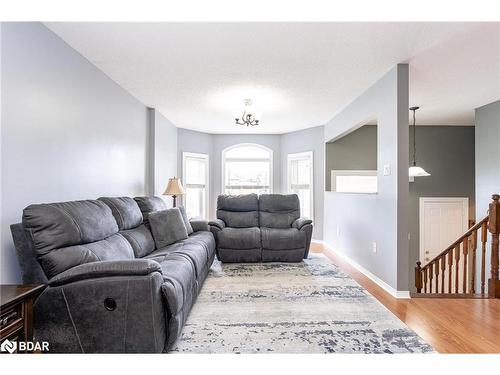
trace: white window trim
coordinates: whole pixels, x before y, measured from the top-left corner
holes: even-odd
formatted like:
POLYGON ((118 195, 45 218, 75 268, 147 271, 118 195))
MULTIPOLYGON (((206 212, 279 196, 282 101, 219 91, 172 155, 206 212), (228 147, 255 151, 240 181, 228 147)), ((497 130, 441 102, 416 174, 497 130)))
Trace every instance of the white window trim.
MULTIPOLYGON (((260 148, 265 150, 269 153, 270 157, 268 158, 240 159, 246 161, 265 161, 269 160, 270 170, 270 176, 269 187, 270 193, 273 193, 273 181, 274 177, 273 172, 273 150, 263 145, 255 143, 241 143, 232 145, 222 150, 221 165, 222 163, 221 170, 221 190, 222 194, 226 194, 225 178, 225 164, 226 160, 225 153, 235 148, 246 146, 251 146, 260 148)), ((231 158, 228 160, 239 160, 236 158, 231 158)))
POLYGON ((286 174, 287 188, 288 193, 291 193, 290 174, 291 164, 292 160, 297 159, 302 159, 306 157, 310 158, 311 162, 310 175, 310 188, 311 192, 310 197, 310 207, 311 213, 310 218, 313 219, 314 217, 314 156, 313 151, 305 151, 307 152, 293 153, 287 155, 287 170, 286 174))
POLYGON ((377 182, 377 192, 371 192, 367 193, 359 192, 337 192, 336 185, 336 178, 338 175, 347 176, 378 176, 378 170, 331 170, 331 191, 336 193, 343 194, 378 194, 378 179, 377 182))
MULTIPOLYGON (((205 202, 205 218, 208 218, 209 214, 210 189, 209 187, 210 176, 210 170, 209 155, 201 153, 183 152, 182 155, 183 160, 182 167, 182 179, 187 188, 186 173, 186 158, 194 158, 205 159, 206 163, 205 184, 206 193, 205 202)), ((185 196, 183 196, 183 203, 185 207, 185 196)))

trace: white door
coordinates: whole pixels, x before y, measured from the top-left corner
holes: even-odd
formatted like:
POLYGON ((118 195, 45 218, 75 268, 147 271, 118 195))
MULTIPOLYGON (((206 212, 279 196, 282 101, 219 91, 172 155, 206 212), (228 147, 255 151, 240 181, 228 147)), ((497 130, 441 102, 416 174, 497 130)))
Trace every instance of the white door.
MULTIPOLYGON (((423 266, 438 255, 466 232, 468 228, 468 198, 438 198, 422 197, 420 201, 420 260, 423 266)), ((462 266, 463 256, 461 253, 459 281, 462 286, 462 266)), ((448 280, 448 269, 445 270, 446 280, 448 280)))

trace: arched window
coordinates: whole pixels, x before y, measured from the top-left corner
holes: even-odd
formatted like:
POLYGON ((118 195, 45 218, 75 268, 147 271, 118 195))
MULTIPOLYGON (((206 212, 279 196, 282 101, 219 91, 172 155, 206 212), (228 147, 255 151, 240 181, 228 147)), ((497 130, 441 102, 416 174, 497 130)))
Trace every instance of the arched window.
POLYGON ((264 146, 256 144, 239 144, 226 148, 222 153, 223 183, 223 190, 224 194, 236 195, 253 193, 260 194, 272 192, 272 160, 273 154, 272 150, 264 146))

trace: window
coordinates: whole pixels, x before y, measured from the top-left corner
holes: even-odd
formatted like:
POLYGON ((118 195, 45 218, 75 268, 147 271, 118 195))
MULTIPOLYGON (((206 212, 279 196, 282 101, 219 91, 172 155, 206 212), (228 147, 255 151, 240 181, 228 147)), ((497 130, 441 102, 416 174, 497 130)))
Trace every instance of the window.
POLYGON ((187 214, 189 218, 198 217, 206 218, 208 211, 208 186, 209 177, 208 173, 209 169, 209 160, 208 155, 203 154, 183 152, 183 177, 185 190, 184 203, 187 214))
POLYGON ((332 191, 348 193, 377 193, 377 170, 332 170, 331 177, 331 181, 332 191))
POLYGON ((232 195, 255 193, 260 194, 272 192, 272 150, 260 145, 254 144, 240 144, 225 149, 222 154, 223 188, 224 193, 232 195))
POLYGON ((300 201, 301 216, 312 219, 313 217, 313 151, 293 154, 288 154, 287 185, 288 192, 297 194, 300 201))

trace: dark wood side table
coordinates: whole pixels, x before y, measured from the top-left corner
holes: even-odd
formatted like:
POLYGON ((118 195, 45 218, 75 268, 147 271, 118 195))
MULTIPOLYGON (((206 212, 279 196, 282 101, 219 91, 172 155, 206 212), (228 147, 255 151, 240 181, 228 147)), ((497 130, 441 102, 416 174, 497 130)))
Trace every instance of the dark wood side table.
MULTIPOLYGON (((0 285, 0 345, 6 340, 17 342, 29 342, 33 341, 33 303, 35 299, 44 289, 46 285, 0 285)), ((22 352, 16 349, 16 352, 22 352)), ((19 349, 19 344, 16 348, 19 349)))

